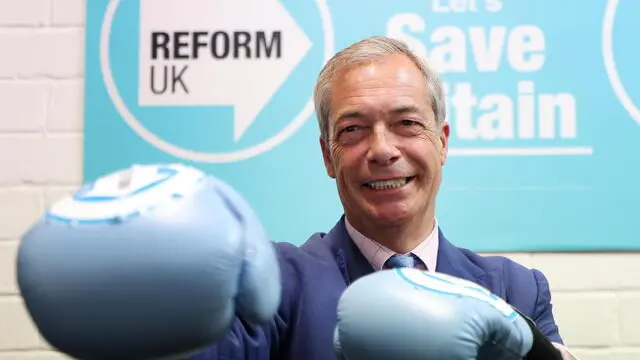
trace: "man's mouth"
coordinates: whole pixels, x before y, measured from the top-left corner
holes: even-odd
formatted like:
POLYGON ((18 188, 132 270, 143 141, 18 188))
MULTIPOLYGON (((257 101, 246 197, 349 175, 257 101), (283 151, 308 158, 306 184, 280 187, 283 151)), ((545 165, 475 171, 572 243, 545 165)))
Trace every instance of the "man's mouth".
POLYGON ((399 188, 404 186, 414 179, 416 176, 409 176, 411 177, 406 177, 386 180, 382 180, 365 183, 365 186, 372 189, 379 190, 394 189, 399 188))

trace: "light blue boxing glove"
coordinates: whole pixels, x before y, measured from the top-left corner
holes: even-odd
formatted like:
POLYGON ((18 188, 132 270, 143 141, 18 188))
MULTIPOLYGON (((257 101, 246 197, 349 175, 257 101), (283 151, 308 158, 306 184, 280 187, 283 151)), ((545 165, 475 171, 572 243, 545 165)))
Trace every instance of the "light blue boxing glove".
POLYGON ((137 166, 107 175, 85 186, 73 195, 58 202, 25 234, 19 249, 17 273, 19 286, 29 313, 43 337, 58 350, 80 359, 138 360, 176 357, 193 352, 212 344, 227 332, 237 311, 246 321, 265 322, 277 311, 281 294, 280 273, 274 249, 254 213, 238 193, 222 182, 193 168, 177 164, 137 166))
POLYGON ((404 268, 373 273, 357 280, 348 287, 339 300, 338 313, 338 322, 335 333, 335 351, 339 360, 520 360, 531 350, 533 343, 532 332, 527 322, 511 306, 485 289, 473 283, 446 275, 409 268, 404 268))

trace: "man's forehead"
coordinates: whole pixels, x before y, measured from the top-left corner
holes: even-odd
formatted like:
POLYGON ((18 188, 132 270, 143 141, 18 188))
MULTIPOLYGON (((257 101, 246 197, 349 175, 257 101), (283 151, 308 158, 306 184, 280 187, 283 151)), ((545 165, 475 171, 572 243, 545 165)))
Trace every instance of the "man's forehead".
POLYGON ((345 106, 341 109, 337 109, 336 116, 337 118, 344 117, 353 116, 354 114, 365 115, 374 113, 388 115, 394 115, 410 113, 422 113, 429 107, 427 103, 418 103, 414 101, 406 101, 386 102, 383 100, 379 102, 373 101, 361 104, 357 104, 350 106, 345 106))
POLYGON ((331 83, 331 116, 335 122, 345 118, 369 116, 375 114, 382 114, 389 115, 413 112, 428 116, 431 108, 429 89, 423 75, 415 64, 405 56, 397 55, 392 55, 379 59, 350 65, 341 69, 335 73, 331 83))
POLYGON ((372 112, 376 112, 390 114, 394 113, 419 112, 425 111, 431 108, 431 97, 426 86, 405 86, 394 84, 364 82, 359 84, 336 86, 331 94, 331 107, 334 113, 349 111, 372 112))
POLYGON ((333 83, 338 85, 346 81, 353 81, 357 82, 364 79, 371 80, 382 80, 386 78, 392 78, 397 80, 412 81, 418 80, 423 77, 419 67, 407 57, 403 55, 393 54, 374 59, 358 61, 350 64, 345 64, 334 72, 333 77, 333 83))

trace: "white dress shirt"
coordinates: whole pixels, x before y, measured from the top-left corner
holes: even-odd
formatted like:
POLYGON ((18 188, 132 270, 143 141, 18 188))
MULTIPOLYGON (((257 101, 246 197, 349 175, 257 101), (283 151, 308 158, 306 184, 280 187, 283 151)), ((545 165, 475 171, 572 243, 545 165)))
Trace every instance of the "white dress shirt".
MULTIPOLYGON (((345 224, 348 233, 360 251, 376 271, 381 270, 388 259, 396 253, 384 246, 366 237, 353 227, 345 216, 345 224)), ((429 271, 435 271, 437 263, 437 258, 439 242, 438 235, 438 225, 436 220, 435 225, 431 233, 419 244, 410 252, 421 260, 429 271)))

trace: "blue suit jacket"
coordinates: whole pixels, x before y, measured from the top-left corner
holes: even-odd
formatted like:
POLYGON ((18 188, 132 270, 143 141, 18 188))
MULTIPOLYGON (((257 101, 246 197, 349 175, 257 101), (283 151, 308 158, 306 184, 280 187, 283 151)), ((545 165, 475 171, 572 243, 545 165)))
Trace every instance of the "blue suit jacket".
MULTIPOLYGON (((352 282, 362 276, 371 273, 373 269, 351 240, 346 230, 343 217, 330 232, 313 234, 300 248, 287 243, 275 243, 281 267, 283 287, 282 300, 278 313, 269 323, 257 326, 248 324, 237 317, 227 336, 216 344, 188 359, 192 360, 217 360, 221 359, 264 360, 270 359, 295 360, 324 360, 333 359, 333 334, 337 319, 337 302, 344 289, 352 282)), ((447 240, 439 229, 439 249, 436 271, 472 281, 487 288, 535 321, 540 330, 552 341, 562 343, 552 312, 548 282, 542 273, 536 270, 530 270, 504 257, 483 257, 468 250, 455 247, 447 240)))

